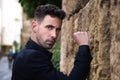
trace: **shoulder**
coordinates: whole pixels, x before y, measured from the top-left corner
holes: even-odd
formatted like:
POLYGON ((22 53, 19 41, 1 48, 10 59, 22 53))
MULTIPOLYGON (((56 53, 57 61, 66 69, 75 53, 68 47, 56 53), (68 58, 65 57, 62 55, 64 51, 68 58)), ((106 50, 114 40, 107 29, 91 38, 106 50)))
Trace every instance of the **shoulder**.
POLYGON ((42 52, 37 50, 31 49, 24 49, 19 52, 17 58, 16 56, 16 60, 20 60, 26 63, 37 61, 41 61, 39 60, 43 61, 45 58, 45 53, 42 52))
POLYGON ((24 49, 22 50, 18 53, 18 54, 17 58, 20 59, 21 58, 26 60, 34 57, 34 56, 38 56, 41 52, 38 51, 33 49, 24 49))

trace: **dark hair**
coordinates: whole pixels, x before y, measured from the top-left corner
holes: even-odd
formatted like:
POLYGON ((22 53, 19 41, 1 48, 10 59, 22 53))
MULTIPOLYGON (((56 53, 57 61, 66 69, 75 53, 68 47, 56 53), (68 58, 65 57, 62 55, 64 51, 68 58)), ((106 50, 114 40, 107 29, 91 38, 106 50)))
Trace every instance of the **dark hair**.
POLYGON ((47 15, 49 15, 53 17, 57 17, 61 19, 62 20, 63 20, 65 16, 65 12, 54 5, 50 4, 45 4, 47 5, 41 5, 36 8, 34 15, 34 19, 41 20, 47 15))

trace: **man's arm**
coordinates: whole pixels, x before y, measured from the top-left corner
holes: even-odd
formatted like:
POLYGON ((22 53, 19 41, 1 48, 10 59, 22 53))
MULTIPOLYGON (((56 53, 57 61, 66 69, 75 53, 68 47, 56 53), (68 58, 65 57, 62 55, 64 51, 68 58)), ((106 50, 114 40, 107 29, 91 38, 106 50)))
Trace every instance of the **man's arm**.
POLYGON ((78 52, 75 58, 74 66, 69 76, 69 79, 72 80, 85 80, 90 70, 90 63, 92 59, 91 55, 90 54, 89 46, 87 45, 81 45, 79 48, 78 52))
POLYGON ((74 39, 79 46, 78 52, 75 58, 74 66, 70 74, 68 75, 70 76, 63 75, 63 74, 58 72, 57 75, 57 80, 85 80, 90 70, 90 65, 92 58, 90 52, 90 50, 88 44, 88 36, 87 32, 75 32, 73 38, 74 36, 74 39))
MULTIPOLYGON (((38 67, 39 72, 40 71, 38 75, 36 80, 40 80, 41 78, 41 72, 43 77, 44 77, 44 80, 85 80, 90 70, 90 63, 92 59, 91 55, 90 54, 90 50, 88 44, 88 36, 86 32, 78 32, 74 34, 74 39, 79 46, 79 49, 77 54, 75 58, 74 66, 69 76, 65 75, 61 72, 58 71, 51 65, 45 65, 41 68, 38 67)), ((51 64, 51 62, 47 62, 49 63, 51 64)))
POLYGON ((90 52, 90 50, 88 44, 88 36, 87 32, 76 32, 75 34, 74 32, 74 37, 73 35, 74 39, 79 46, 79 49, 77 55, 76 55, 73 69, 69 76, 70 78, 70 80, 79 80, 77 79, 81 80, 85 80, 90 70, 90 63, 92 59, 90 52))

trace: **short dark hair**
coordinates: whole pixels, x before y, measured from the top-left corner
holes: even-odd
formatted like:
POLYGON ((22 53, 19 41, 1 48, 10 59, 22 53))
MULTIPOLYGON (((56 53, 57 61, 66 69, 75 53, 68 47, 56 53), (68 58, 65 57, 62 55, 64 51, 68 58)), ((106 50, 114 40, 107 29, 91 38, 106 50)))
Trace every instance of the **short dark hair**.
POLYGON ((34 19, 41 20, 47 15, 49 15, 53 17, 57 17, 61 19, 62 21, 64 19, 66 14, 65 13, 63 10, 54 5, 50 4, 45 4, 47 5, 41 5, 36 8, 34 15, 34 19))

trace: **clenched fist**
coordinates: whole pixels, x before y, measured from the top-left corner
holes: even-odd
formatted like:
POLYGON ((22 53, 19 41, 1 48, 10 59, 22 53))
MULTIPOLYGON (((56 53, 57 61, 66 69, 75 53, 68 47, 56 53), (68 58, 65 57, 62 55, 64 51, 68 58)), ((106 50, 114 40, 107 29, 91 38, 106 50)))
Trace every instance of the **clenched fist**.
POLYGON ((73 36, 73 37, 75 41, 79 46, 82 45, 88 45, 88 33, 86 32, 75 32, 73 36))

